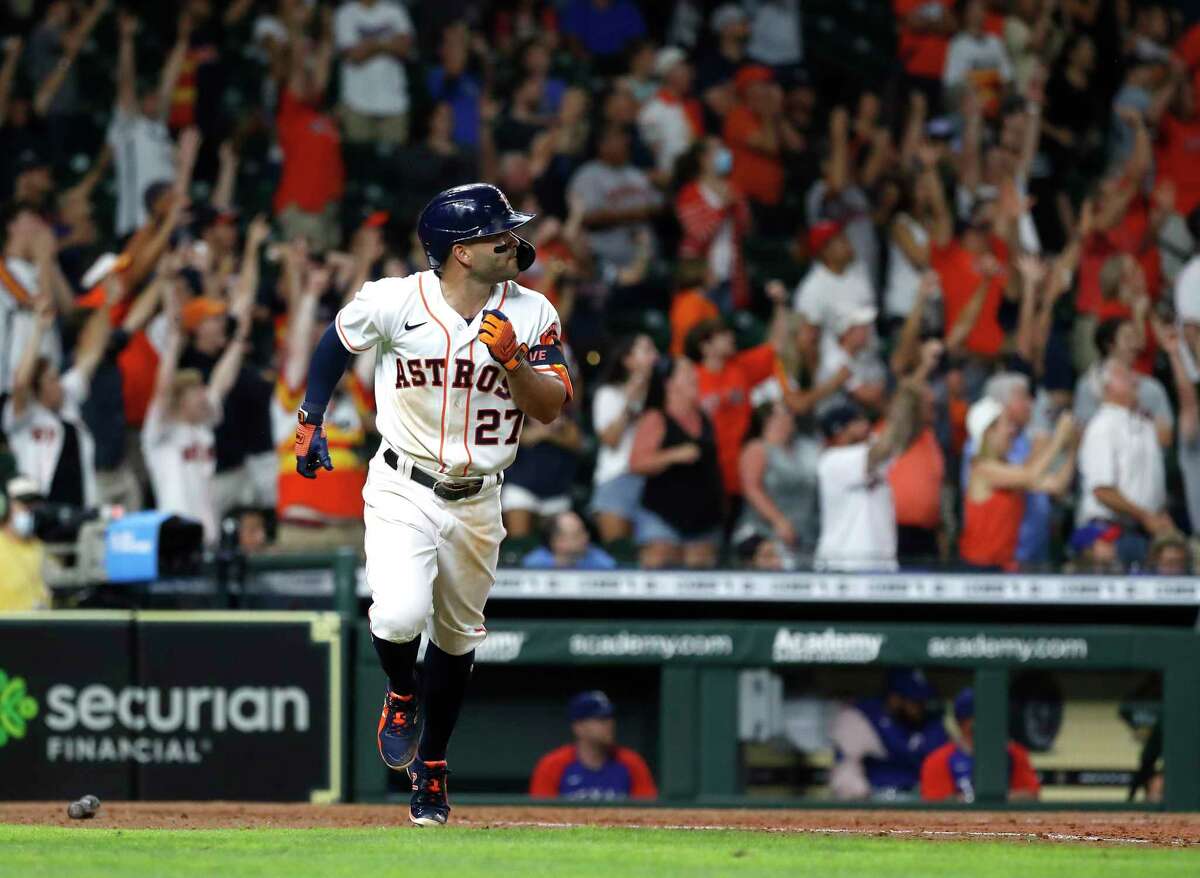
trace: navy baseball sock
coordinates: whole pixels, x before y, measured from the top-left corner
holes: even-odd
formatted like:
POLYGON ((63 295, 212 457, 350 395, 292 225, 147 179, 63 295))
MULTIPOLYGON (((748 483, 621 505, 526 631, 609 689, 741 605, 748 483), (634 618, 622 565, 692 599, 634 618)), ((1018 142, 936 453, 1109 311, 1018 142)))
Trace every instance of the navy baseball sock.
POLYGON ((448 742, 456 724, 473 664, 475 652, 471 651, 461 656, 449 655, 430 641, 425 654, 423 676, 424 685, 423 701, 425 719, 417 757, 423 761, 445 761, 448 742))
POLYGON ((406 643, 397 643, 380 639, 372 633, 372 641, 383 669, 388 678, 390 690, 399 696, 411 696, 415 690, 414 672, 421 639, 420 635, 406 643))

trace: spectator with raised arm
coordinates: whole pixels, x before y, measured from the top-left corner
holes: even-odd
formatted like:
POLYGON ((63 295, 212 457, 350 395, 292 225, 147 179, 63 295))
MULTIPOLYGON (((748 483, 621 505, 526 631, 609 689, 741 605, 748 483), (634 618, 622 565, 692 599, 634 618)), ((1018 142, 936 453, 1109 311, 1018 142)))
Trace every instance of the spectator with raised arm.
POLYGON ((661 185, 669 184, 674 174, 676 162, 704 132, 701 104, 691 95, 693 71, 686 52, 677 47, 669 46, 658 51, 655 62, 655 73, 660 82, 660 88, 656 95, 644 104, 638 115, 638 124, 642 140, 655 154, 654 180, 661 185))
MULTIPOLYGON (((274 197, 274 210, 286 238, 305 237, 316 250, 332 249, 340 239, 338 207, 344 191, 345 171, 342 160, 340 133, 336 121, 321 108, 331 69, 333 51, 331 35, 324 30, 311 58, 294 51, 290 54, 288 79, 281 95, 276 121, 278 140, 284 156, 282 173, 274 197)), ((301 42, 300 22, 294 16, 289 22, 289 40, 294 46, 301 42)))
POLYGON ((3 429, 10 442, 19 472, 33 479, 46 500, 79 508, 92 507, 96 502, 94 447, 91 435, 81 416, 81 408, 90 394, 91 381, 105 351, 111 330, 108 301, 94 312, 84 325, 71 367, 61 375, 57 363, 41 354, 41 338, 51 327, 55 318, 54 304, 48 297, 43 296, 34 301, 35 317, 30 334, 24 341, 23 354, 15 375, 11 395, 3 407, 3 429))
POLYGON ((234 336, 229 340, 206 382, 199 370, 177 368, 184 345, 183 322, 187 310, 178 303, 178 279, 173 279, 165 295, 168 330, 155 381, 155 389, 141 434, 143 452, 150 475, 158 510, 194 520, 203 526, 205 543, 214 544, 219 537, 217 500, 214 489, 216 467, 215 428, 224 419, 226 399, 237 378, 245 352, 245 342, 250 326, 248 309, 241 310, 234 336))
POLYGON ((113 116, 107 132, 107 141, 112 149, 118 185, 115 229, 119 236, 127 236, 145 223, 149 212, 148 191, 154 183, 170 183, 177 178, 171 138, 166 122, 171 96, 181 71, 191 30, 191 19, 186 13, 180 13, 175 43, 164 64, 157 82, 147 87, 140 87, 135 65, 136 49, 135 40, 139 27, 139 20, 126 10, 118 14, 117 98, 113 116))
POLYGON ((610 363, 593 396, 592 426, 599 444, 595 468, 591 509, 601 542, 608 543, 630 537, 639 508, 644 478, 630 471, 630 460, 637 420, 644 408, 654 367, 659 353, 649 335, 639 334, 626 337, 617 343, 610 355, 610 363))

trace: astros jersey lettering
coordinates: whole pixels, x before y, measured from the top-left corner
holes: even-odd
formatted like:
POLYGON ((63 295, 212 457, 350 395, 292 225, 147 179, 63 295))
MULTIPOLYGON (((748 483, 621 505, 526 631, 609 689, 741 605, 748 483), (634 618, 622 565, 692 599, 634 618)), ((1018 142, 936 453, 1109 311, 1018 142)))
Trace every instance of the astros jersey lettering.
MULTIPOLYGON (((480 314, 469 322, 445 303, 439 278, 432 270, 400 278, 387 278, 366 284, 338 314, 335 323, 341 342, 354 353, 379 347, 375 378, 378 430, 387 444, 428 471, 448 477, 480 476, 498 473, 510 464, 516 455, 523 416, 511 399, 503 368, 478 338, 480 314)), ((558 314, 543 295, 510 281, 496 285, 482 310, 500 310, 510 320, 518 341, 533 348, 556 341, 560 331, 558 314)), ((530 365, 537 371, 559 374, 570 393, 569 379, 551 365, 537 363, 531 356, 530 365)))

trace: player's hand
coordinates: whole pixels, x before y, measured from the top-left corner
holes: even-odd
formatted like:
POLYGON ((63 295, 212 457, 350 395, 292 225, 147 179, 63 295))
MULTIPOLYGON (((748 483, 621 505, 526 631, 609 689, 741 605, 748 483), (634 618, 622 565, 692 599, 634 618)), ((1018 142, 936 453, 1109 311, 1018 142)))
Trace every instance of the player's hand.
POLYGON ((334 469, 329 452, 325 430, 323 425, 305 423, 301 420, 297 429, 295 445, 295 452, 297 460, 297 472, 304 478, 315 479, 320 468, 330 471, 334 469))
POLYGON ((504 367, 506 371, 511 372, 518 368, 528 352, 527 344, 518 343, 511 323, 503 313, 497 310, 484 311, 478 336, 481 341, 487 346, 492 357, 504 367))

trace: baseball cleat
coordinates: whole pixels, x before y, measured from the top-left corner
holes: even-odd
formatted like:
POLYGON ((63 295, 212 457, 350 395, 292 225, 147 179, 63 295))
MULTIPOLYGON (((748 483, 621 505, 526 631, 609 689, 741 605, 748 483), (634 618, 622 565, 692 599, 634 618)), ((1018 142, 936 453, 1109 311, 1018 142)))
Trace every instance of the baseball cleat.
POLYGON ((415 757, 419 739, 419 709, 416 695, 400 696, 388 690, 385 695, 385 699, 378 728, 378 747, 382 759, 389 768, 400 771, 408 767, 415 757))
POLYGON ((410 820, 417 826, 440 826, 446 824, 451 809, 448 803, 446 778, 449 773, 446 761, 426 761, 416 760, 409 767, 413 792, 410 805, 410 820))

